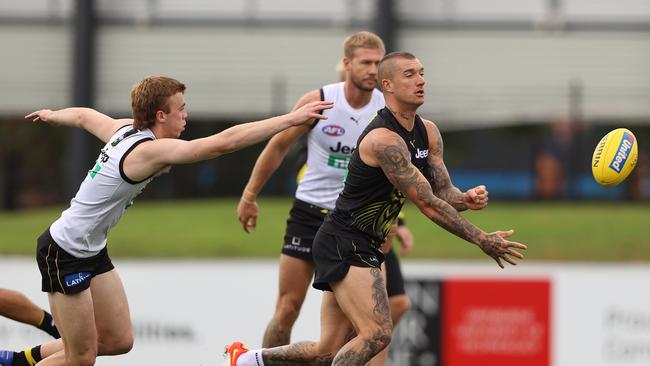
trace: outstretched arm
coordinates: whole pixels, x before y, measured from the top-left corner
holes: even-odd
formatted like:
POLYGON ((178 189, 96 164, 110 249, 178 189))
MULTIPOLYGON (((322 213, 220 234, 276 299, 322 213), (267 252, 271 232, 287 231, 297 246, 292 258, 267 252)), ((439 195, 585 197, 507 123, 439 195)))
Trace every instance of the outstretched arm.
POLYGON ((466 192, 462 192, 452 184, 449 174, 443 159, 444 146, 442 138, 438 129, 431 121, 425 120, 425 124, 429 137, 429 154, 427 160, 426 178, 428 180, 435 195, 448 203, 458 211, 463 211, 468 209, 477 210, 484 208, 487 204, 487 199, 488 193, 485 186, 480 186, 470 189, 466 192))
POLYGON ((359 147, 361 156, 365 163, 371 166, 379 166, 393 185, 414 203, 431 220, 451 233, 479 246, 485 253, 491 257, 503 268, 502 259, 513 265, 517 264, 512 257, 520 259, 524 257, 512 248, 526 249, 525 245, 503 239, 512 235, 512 231, 489 233, 485 233, 467 220, 452 206, 434 194, 429 183, 422 174, 410 161, 410 154, 406 145, 401 137, 390 131, 383 129, 376 129, 366 136, 359 147))
POLYGON ((133 123, 133 119, 121 119, 117 120, 90 108, 73 107, 54 111, 46 109, 35 111, 25 116, 26 119, 31 119, 35 122, 41 121, 49 124, 55 126, 61 125, 80 128, 84 129, 94 135, 102 141, 107 142, 110 138, 120 127, 133 123))
MULTIPOLYGON (((272 174, 275 172, 285 157, 289 149, 298 138, 308 132, 313 119, 307 122, 308 123, 293 127, 279 133, 271 138, 269 142, 259 156, 254 166, 247 184, 242 193, 240 201, 237 208, 237 216, 244 230, 248 232, 255 229, 258 215, 258 208, 256 200, 259 193, 272 174)), ((320 92, 316 90, 306 94, 298 101, 293 110, 297 110, 308 103, 320 100, 320 92)))
POLYGON ((124 162, 124 170, 126 175, 133 180, 141 180, 157 173, 162 169, 170 165, 191 163, 214 158, 243 148, 265 140, 277 133, 290 127, 302 124, 311 119, 316 118, 327 119, 319 112, 330 108, 334 105, 330 102, 319 101, 307 104, 301 108, 288 114, 259 121, 240 124, 229 128, 219 133, 203 138, 188 141, 166 138, 145 142, 137 146, 127 157, 124 162))

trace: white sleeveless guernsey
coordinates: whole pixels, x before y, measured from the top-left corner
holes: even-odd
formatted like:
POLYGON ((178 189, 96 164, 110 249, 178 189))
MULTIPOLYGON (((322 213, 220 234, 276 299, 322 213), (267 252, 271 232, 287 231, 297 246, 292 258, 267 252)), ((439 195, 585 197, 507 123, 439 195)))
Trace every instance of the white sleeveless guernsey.
POLYGON ((297 187, 296 198, 311 204, 330 210, 334 209, 336 200, 343 187, 349 161, 352 153, 356 148, 357 139, 375 115, 377 111, 385 106, 384 98, 381 92, 375 89, 372 94, 370 102, 360 109, 355 109, 350 106, 345 96, 343 82, 326 85, 322 89, 322 99, 334 102, 334 107, 323 112, 329 119, 321 120, 313 127, 308 136, 306 170, 297 187))
POLYGON ((79 189, 76 195, 71 201, 70 207, 62 213, 61 217, 51 225, 50 232, 55 242, 68 253, 79 258, 87 258, 98 254, 106 245, 108 232, 120 219, 133 200, 145 187, 152 180, 152 176, 140 182, 131 181, 124 173, 122 167, 124 159, 139 143, 155 139, 155 135, 148 129, 135 132, 130 124, 119 129, 102 149, 94 167, 89 172, 79 189))

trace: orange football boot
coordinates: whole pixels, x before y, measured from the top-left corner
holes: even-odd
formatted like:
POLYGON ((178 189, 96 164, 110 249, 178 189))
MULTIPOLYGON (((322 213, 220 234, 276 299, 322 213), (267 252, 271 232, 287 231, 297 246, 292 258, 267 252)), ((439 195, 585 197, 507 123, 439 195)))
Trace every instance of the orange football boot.
POLYGON ((249 349, 240 342, 233 342, 232 344, 226 345, 224 351, 224 355, 225 361, 224 366, 237 366, 237 361, 241 355, 249 351, 249 349))

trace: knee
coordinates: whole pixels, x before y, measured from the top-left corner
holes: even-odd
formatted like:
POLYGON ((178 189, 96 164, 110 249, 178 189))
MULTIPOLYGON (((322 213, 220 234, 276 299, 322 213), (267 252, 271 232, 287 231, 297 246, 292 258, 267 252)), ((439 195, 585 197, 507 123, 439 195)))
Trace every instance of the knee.
POLYGON ((99 354, 104 355, 116 355, 125 354, 129 352, 133 347, 134 342, 132 333, 128 333, 118 337, 104 338, 99 340, 99 354))
POLYGON ((127 337, 125 336, 120 338, 120 341, 114 344, 114 348, 115 354, 125 354, 131 351, 133 347, 134 343, 134 340, 132 334, 128 334, 130 335, 127 337))
POLYGON ((90 351, 86 352, 67 355, 66 360, 66 365, 83 366, 93 366, 95 363, 97 354, 95 352, 90 351))
POLYGON ((367 346, 373 353, 373 355, 379 353, 389 345, 391 341, 392 337, 392 326, 376 326, 366 332, 364 332, 359 335, 367 346))
POLYGON ((379 330, 374 336, 374 340, 378 348, 378 351, 380 351, 387 347, 390 343, 392 339, 392 327, 384 327, 379 330))

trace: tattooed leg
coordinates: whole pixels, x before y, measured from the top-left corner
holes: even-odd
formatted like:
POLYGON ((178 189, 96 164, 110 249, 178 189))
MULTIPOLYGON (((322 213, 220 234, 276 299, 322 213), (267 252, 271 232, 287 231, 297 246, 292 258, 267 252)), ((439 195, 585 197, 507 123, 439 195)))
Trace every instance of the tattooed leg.
POLYGON ((350 333, 354 338, 354 330, 350 322, 339 306, 337 300, 332 292, 324 292, 321 305, 321 330, 319 342, 300 342, 281 347, 265 349, 262 354, 266 366, 283 365, 311 365, 315 366, 328 365, 332 365, 334 356, 339 349, 347 342, 346 338, 350 333))
POLYGON ((390 343, 392 331, 392 324, 387 296, 384 281, 379 268, 367 268, 351 267, 347 277, 334 287, 335 293, 341 307, 348 316, 357 330, 357 336, 341 348, 334 358, 333 365, 364 365, 390 343))
POLYGON ((265 366, 286 365, 299 365, 328 366, 332 364, 333 358, 331 354, 320 354, 319 345, 317 342, 298 342, 285 346, 268 349, 265 349, 262 353, 265 366))
POLYGON ((290 340, 291 333, 289 327, 289 330, 282 329, 276 320, 272 319, 268 325, 264 334, 262 346, 265 348, 275 347, 289 344, 290 340))

